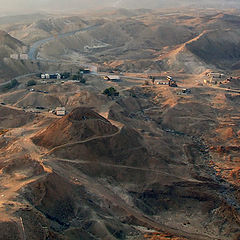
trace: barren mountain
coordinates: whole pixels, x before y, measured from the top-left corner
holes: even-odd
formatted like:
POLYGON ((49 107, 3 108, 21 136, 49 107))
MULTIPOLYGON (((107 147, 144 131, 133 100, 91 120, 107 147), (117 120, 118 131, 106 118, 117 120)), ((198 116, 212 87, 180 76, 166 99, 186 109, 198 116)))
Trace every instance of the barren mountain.
POLYGON ((132 0, 101 0, 101 6, 97 0, 93 0, 90 2, 86 0, 81 0, 77 1, 73 0, 69 0, 67 3, 63 0, 52 0, 51 2, 43 1, 36 2, 32 2, 28 0, 20 0, 18 1, 14 0, 11 2, 5 3, 2 10, 13 12, 15 8, 19 11, 28 12, 36 12, 36 9, 48 11, 53 13, 57 11, 63 12, 62 11, 63 8, 65 12, 79 11, 89 9, 97 9, 105 7, 110 7, 119 8, 123 7, 136 9, 137 8, 149 8, 153 9, 160 8, 179 8, 183 7, 190 8, 188 7, 205 8, 216 8, 220 9, 229 8, 239 8, 240 6, 237 0, 215 0, 207 1, 209 0, 204 0, 200 2, 197 0, 180 0, 182 1, 175 0, 171 0, 167 1, 161 0, 156 1, 154 0, 150 0, 146 3, 147 2, 143 0, 139 0, 136 4, 136 1, 132 0))
POLYGON ((3 31, 0 31, 0 58, 2 59, 4 57, 9 57, 11 53, 16 53, 20 51, 21 51, 22 47, 24 46, 23 43, 16 39, 10 36, 10 35, 3 31))
POLYGON ((28 61, 23 61, 18 60, 10 59, 10 55, 13 54, 18 54, 25 53, 27 48, 25 44, 18 40, 14 38, 4 31, 0 31, 0 72, 1 76, 0 78, 0 82, 4 82, 14 77, 14 76, 18 76, 24 74, 26 74, 30 72, 37 71, 41 65, 42 64, 38 64, 28 61))
POLYGON ((10 25, 5 25, 4 28, 13 36, 17 38, 26 43, 32 43, 35 41, 52 36, 56 36, 57 38, 57 34, 74 31, 78 30, 88 25, 88 22, 84 20, 77 16, 67 17, 60 17, 52 18, 54 17, 47 18, 47 16, 40 19, 39 19, 32 23, 28 24, 15 25, 15 27, 14 28, 12 24, 10 25), (24 32, 23 33, 22 28, 24 28, 24 32))
POLYGON ((239 16, 234 13, 224 13, 216 11, 212 11, 206 12, 200 11, 199 16, 194 15, 194 11, 172 14, 163 14, 157 11, 146 11, 138 12, 137 15, 125 16, 124 14, 120 17, 118 12, 111 11, 111 14, 106 15, 102 24, 86 32, 78 32, 71 36, 54 40, 43 45, 38 53, 41 58, 52 59, 57 58, 59 54, 63 55, 65 59, 73 60, 78 57, 83 58, 89 62, 97 62, 103 70, 114 69, 122 71, 132 71, 136 72, 145 71, 184 71, 187 73, 199 73, 211 68, 234 68, 239 61, 239 56, 238 52, 239 44, 239 29, 238 31, 239 16))
MULTIPOLYGON (((143 235, 151 237, 156 236, 168 237, 174 239, 178 236, 187 239, 237 239, 239 234, 238 205, 237 155, 238 137, 233 133, 237 131, 237 125, 225 126, 223 112, 228 115, 238 112, 235 100, 236 94, 227 94, 228 105, 223 97, 224 91, 198 87, 192 88, 192 95, 184 97, 176 95, 176 90, 166 87, 161 88, 147 87, 134 87, 122 93, 122 97, 112 101, 109 111, 109 121, 89 108, 76 108, 69 115, 56 120, 42 114, 38 121, 29 122, 21 128, 10 129, 3 139, 1 152, 2 184, 2 204, 8 202, 8 205, 1 205, 6 216, 1 218, 2 225, 7 226, 7 234, 20 237, 22 233, 19 217, 21 217, 24 224, 25 234, 32 239, 44 239, 45 233, 51 239, 76 239, 80 237, 86 239, 124 239, 130 236, 134 239, 144 239, 143 235), (112 118, 115 123, 119 122, 126 126, 118 129, 111 124, 112 118), (231 164, 223 160, 228 156, 233 158, 231 164), (9 219, 8 214, 14 216, 14 222, 9 219), (224 161, 224 168, 220 173, 221 166, 224 161), (225 135, 226 140, 219 140, 225 135), (148 232, 147 228, 154 230, 148 232), (228 137, 223 133, 228 132, 228 137), (225 170, 232 168, 230 172, 225 170)), ((236 119, 232 119, 233 123, 238 124, 236 119)))

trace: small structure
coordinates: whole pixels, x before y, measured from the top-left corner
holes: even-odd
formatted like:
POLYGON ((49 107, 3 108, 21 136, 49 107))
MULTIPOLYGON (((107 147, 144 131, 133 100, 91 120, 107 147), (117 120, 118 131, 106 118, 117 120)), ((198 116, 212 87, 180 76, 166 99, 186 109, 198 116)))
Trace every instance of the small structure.
POLYGON ((65 107, 57 107, 55 111, 57 116, 65 116, 66 115, 66 111, 65 107))
POLYGON ((168 82, 158 81, 155 83, 158 85, 168 85, 168 82))
POLYGON ((209 84, 211 82, 209 80, 205 79, 204 80, 204 84, 209 84))
POLYGON ((28 54, 23 53, 25 54, 20 54, 19 56, 20 60, 28 60, 28 54))
POLYGON ((40 78, 41 76, 41 79, 61 79, 61 74, 57 73, 53 74, 49 74, 47 73, 45 74, 41 74, 40 78))
MULTIPOLYGON (((68 83, 80 83, 80 80, 69 80, 68 83)), ((63 82, 64 84, 64 81, 63 82)))
POLYGON ((208 72, 207 75, 209 78, 220 78, 220 79, 224 77, 224 74, 223 73, 213 72, 208 72))
POLYGON ((120 76, 116 75, 108 75, 104 77, 104 80, 108 81, 117 82, 121 81, 121 80, 120 76))
POLYGON ((61 75, 58 73, 54 74, 50 74, 50 79, 61 79, 61 75))
POLYGON ((41 74, 40 78, 41 76, 41 79, 46 79, 46 74, 41 74))
POLYGON ((57 79, 61 79, 62 77, 62 75, 58 73, 56 73, 57 77, 57 79))
POLYGON ((85 74, 90 74, 91 72, 91 70, 87 68, 83 69, 82 70, 81 68, 80 73, 85 74))
POLYGON ((171 76, 167 76, 168 83, 170 87, 177 87, 177 83, 176 82, 171 76))
POLYGON ((182 93, 185 94, 190 94, 191 92, 191 90, 189 89, 182 89, 182 93))
POLYGON ((11 54, 10 57, 11 59, 18 60, 19 58, 19 54, 11 54))

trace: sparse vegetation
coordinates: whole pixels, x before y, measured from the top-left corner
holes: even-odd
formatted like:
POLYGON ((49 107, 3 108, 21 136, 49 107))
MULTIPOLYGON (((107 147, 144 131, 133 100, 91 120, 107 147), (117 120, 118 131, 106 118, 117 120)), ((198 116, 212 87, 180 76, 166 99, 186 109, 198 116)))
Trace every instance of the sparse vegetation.
POLYGON ((85 84, 86 83, 86 79, 83 77, 83 73, 80 71, 79 71, 71 77, 73 78, 71 79, 75 80, 79 80, 81 84, 82 83, 85 84))
POLYGON ((86 83, 86 79, 85 78, 81 78, 83 79, 80 79, 80 83, 85 84, 86 83))
POLYGON ((62 79, 68 79, 71 75, 71 73, 69 72, 65 72, 61 73, 61 75, 62 79))
POLYGON ((119 92, 117 92, 117 90, 115 88, 111 87, 106 89, 103 91, 103 95, 104 94, 108 96, 113 96, 111 97, 115 96, 119 96, 119 92))
POLYGON ((79 80, 79 75, 76 75, 76 74, 72 76, 72 79, 75 80, 79 80))
POLYGON ((19 83, 16 79, 12 79, 14 80, 11 80, 11 82, 6 84, 2 86, 2 90, 9 90, 19 85, 19 83))
MULTIPOLYGON (((0 83, 0 87, 9 84, 0 95, 0 138, 1 202, 0 239, 20 239, 25 232, 27 239, 49 238, 54 239, 116 239, 183 239, 185 235, 189 239, 239 239, 239 163, 240 145, 239 141, 240 95, 240 49, 239 16, 227 10, 216 12, 207 9, 197 12, 187 9, 172 13, 155 10, 109 10, 83 16, 84 20, 75 16, 68 18, 67 13, 62 16, 52 17, 48 13, 45 20, 21 23, 14 18, 14 27, 8 26, 8 31, 18 37, 28 46, 40 39, 48 41, 49 35, 57 37, 35 48, 34 57, 22 64, 19 59, 9 59, 9 53, 20 52, 21 41, 0 51, 1 59, 5 58, 2 67, 1 79, 9 82, 0 83), (225 68, 221 78, 217 67, 225 66, 225 62, 236 70, 225 68), (55 116, 60 106, 66 108, 66 116, 55 116), (21 85, 16 87, 19 83, 7 81, 17 75, 21 85), (15 227, 11 228, 5 224, 5 216, 15 227), (205 77, 207 86, 200 87, 205 77), (88 63, 94 73, 89 75, 88 63), (30 77, 41 71, 44 75, 30 77), (21 219, 10 221, 15 216, 21 219), (168 87, 180 85, 177 89, 168 87), (44 85, 33 87, 36 83, 44 85), (78 29, 86 29, 77 33, 78 29), (97 48, 101 44, 106 47, 97 48)), ((7 37, 6 46, 11 39, 7 37)))
POLYGON ((32 79, 33 80, 29 80, 26 85, 29 86, 33 86, 37 84, 37 82, 36 81, 32 79))

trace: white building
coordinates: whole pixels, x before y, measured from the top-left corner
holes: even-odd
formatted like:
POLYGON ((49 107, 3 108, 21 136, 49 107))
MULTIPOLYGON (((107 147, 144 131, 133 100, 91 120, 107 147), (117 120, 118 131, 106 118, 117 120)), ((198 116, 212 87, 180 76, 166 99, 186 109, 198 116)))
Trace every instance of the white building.
POLYGON ((59 116, 65 116, 66 115, 66 111, 65 107, 57 107, 55 111, 56 111, 56 115, 59 116))
POLYGON ((19 54, 11 54, 10 57, 11 59, 18 60, 19 58, 19 54))
POLYGON ((20 54, 19 56, 21 60, 28 60, 28 54, 20 54))
POLYGON ((58 73, 56 73, 56 75, 57 79, 61 79, 61 75, 58 73))
POLYGON ((40 78, 41 76, 41 79, 59 79, 57 80, 61 79, 61 74, 57 73, 56 74, 52 74, 44 73, 46 74, 41 74, 40 78))
POLYGON ((45 79, 46 78, 45 74, 41 74, 41 79, 45 79))

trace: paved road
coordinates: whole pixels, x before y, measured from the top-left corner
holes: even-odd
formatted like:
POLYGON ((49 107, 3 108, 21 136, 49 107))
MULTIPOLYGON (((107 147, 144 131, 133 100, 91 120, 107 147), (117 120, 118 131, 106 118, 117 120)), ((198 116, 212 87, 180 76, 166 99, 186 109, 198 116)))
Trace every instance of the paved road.
MULTIPOLYGON (((39 49, 42 45, 54 40, 56 38, 53 36, 48 38, 40 40, 36 42, 31 46, 30 47, 28 54, 29 59, 32 60, 37 60, 37 53, 39 49)), ((59 34, 56 36, 58 39, 68 37, 73 35, 78 32, 82 32, 91 30, 101 25, 99 24, 91 26, 88 27, 73 31, 65 33, 59 34)))
POLYGON ((2 83, 0 83, 0 87, 5 85, 9 83, 12 83, 10 82, 14 79, 19 80, 26 77, 33 76, 37 73, 28 73, 30 74, 26 74, 18 76, 6 82, 2 83))
MULTIPOLYGON (((55 39, 55 36, 53 36, 48 38, 40 40, 36 42, 31 46, 30 47, 28 54, 29 59, 32 60, 37 60, 37 52, 38 50, 42 45, 55 39)), ((77 30, 65 33, 59 34, 56 36, 59 40, 59 38, 63 38, 74 35, 74 34, 78 32, 82 32, 86 31, 91 30, 101 25, 102 24, 97 24, 92 26, 91 26, 77 30)), ((168 16, 180 14, 177 12, 173 12, 175 13, 162 14, 159 16, 168 16)))
MULTIPOLYGON (((50 38, 43 39, 36 42, 30 47, 28 54, 29 59, 32 60, 37 60, 37 54, 39 47, 43 46, 42 45, 55 39, 55 37, 48 37, 50 38)), ((62 38, 66 37, 71 36, 78 32, 82 32, 86 31, 91 30, 101 25, 99 24, 91 26, 88 27, 73 31, 57 35, 57 38, 62 38)), ((14 79, 19 80, 23 78, 35 75, 37 73, 28 73, 30 74, 26 74, 15 77, 12 79, 6 82, 2 83, 0 83, 0 87, 5 85, 9 83, 14 79)))

